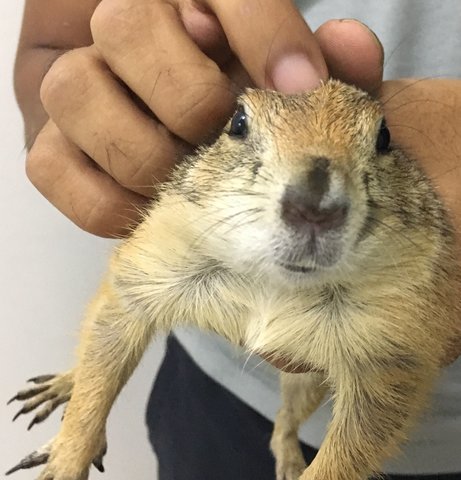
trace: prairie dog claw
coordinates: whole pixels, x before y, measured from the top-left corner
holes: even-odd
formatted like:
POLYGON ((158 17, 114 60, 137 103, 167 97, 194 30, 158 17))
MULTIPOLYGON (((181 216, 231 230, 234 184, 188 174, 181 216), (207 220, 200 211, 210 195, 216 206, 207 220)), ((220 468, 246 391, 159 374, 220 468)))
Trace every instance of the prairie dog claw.
POLYGON ((51 380, 57 376, 58 375, 52 374, 50 375, 43 375, 34 377, 27 380, 28 383, 32 383, 39 384, 47 382, 51 380))
POLYGON ((13 422, 20 416, 38 409, 34 417, 27 427, 29 431, 34 425, 43 421, 60 405, 67 402, 70 398, 73 386, 73 372, 70 371, 63 374, 57 375, 43 375, 32 378, 28 381, 35 384, 34 385, 17 393, 8 403, 9 404, 15 401, 25 401, 22 407, 13 418, 13 422), (43 408, 37 408, 44 404, 43 408))
POLYGON ((49 389, 49 385, 42 385, 44 386, 35 387, 19 391, 18 393, 7 402, 7 405, 11 404, 14 401, 20 400, 18 401, 26 400, 43 392, 49 389))
POLYGON ((32 468, 47 463, 51 449, 52 441, 51 441, 44 446, 28 455, 23 459, 14 467, 7 471, 5 475, 9 475, 15 472, 20 470, 32 468))
POLYGON ((104 473, 105 469, 103 463, 103 459, 107 452, 107 443, 105 442, 103 447, 99 454, 95 457, 92 463, 99 472, 104 473))
MULTIPOLYGON (((50 457, 55 439, 52 439, 50 442, 25 457, 15 466, 6 472, 6 475, 9 475, 20 470, 29 469, 41 465, 48 464, 45 470, 39 478, 43 478, 50 479, 54 478, 52 472, 55 472, 56 466, 55 461, 56 461, 55 457, 56 451, 54 452, 51 461, 50 457), (48 463, 50 461, 52 465, 48 463)), ((93 464, 100 472, 104 472, 103 459, 107 451, 107 444, 104 437, 101 438, 101 445, 98 451, 99 453, 94 457, 93 464)), ((84 477, 79 475, 74 478, 82 478, 84 477)))

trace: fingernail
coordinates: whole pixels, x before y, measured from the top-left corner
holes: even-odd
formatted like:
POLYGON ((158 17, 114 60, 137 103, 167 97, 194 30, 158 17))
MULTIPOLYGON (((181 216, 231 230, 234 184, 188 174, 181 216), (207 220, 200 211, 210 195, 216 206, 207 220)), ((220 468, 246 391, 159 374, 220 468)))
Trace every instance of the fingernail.
POLYGON ((383 63, 384 65, 384 54, 385 56, 384 48, 376 33, 368 26, 360 21, 356 19, 352 18, 344 18, 346 19, 341 19, 338 21, 343 22, 352 22, 358 24, 366 29, 371 35, 376 44, 379 48, 381 52, 382 65, 383 63))
POLYGON ((319 74, 307 57, 300 53, 288 55, 279 59, 272 70, 272 81, 276 90, 288 94, 300 93, 307 90, 313 89, 319 85, 321 79, 319 74))

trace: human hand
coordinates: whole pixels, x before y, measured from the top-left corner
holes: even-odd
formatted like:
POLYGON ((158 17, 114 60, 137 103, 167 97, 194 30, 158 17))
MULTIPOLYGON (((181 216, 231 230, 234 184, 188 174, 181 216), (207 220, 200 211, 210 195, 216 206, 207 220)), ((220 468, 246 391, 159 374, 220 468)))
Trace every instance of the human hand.
POLYGON ((239 88, 251 84, 290 93, 312 88, 328 76, 327 67, 332 75, 372 91, 380 86, 382 71, 382 52, 379 43, 368 29, 356 21, 329 21, 313 34, 290 0, 242 1, 205 0, 200 2, 155 0, 103 0, 95 10, 91 23, 94 45, 70 51, 56 60, 41 85, 41 99, 50 119, 38 135, 27 159, 28 175, 40 191, 58 208, 82 228, 98 235, 111 236, 125 234, 127 227, 139 218, 138 210, 154 192, 154 184, 165 179, 175 163, 196 145, 209 139, 222 127, 234 108, 235 97, 239 88))
MULTIPOLYGON (((461 258, 461 165, 460 161, 461 143, 458 127, 461 123, 461 80, 455 79, 402 79, 383 83, 380 96, 384 104, 386 118, 394 143, 398 145, 421 165, 433 183, 444 204, 448 211, 456 233, 458 242, 458 262, 461 258)), ((443 363, 447 365, 456 360, 461 354, 461 318, 457 330, 453 332, 453 338, 451 344, 447 346, 446 356, 443 363)))

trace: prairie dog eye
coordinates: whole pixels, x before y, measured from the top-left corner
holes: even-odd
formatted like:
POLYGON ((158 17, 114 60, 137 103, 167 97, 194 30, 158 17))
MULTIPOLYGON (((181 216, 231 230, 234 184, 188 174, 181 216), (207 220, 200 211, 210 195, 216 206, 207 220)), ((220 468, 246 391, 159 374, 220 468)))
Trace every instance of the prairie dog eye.
POLYGON ((243 106, 239 105, 236 112, 232 118, 230 128, 228 134, 233 137, 242 138, 242 139, 246 137, 248 132, 247 116, 243 106))
POLYGON ((376 144, 376 148, 378 152, 385 152, 389 150, 390 140, 391 139, 389 130, 386 124, 386 123, 385 119, 383 119, 380 126, 377 138, 376 144))

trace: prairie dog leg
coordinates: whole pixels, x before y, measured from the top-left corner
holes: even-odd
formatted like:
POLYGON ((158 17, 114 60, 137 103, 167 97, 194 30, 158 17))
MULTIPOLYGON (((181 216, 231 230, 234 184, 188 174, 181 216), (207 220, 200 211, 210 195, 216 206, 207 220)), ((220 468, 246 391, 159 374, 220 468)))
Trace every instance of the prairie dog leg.
POLYGON ((350 375, 350 382, 346 379, 349 375, 342 377, 344 383, 339 382, 335 387, 333 417, 326 436, 316 457, 300 478, 300 480, 365 480, 372 474, 378 472, 384 460, 396 453, 398 444, 405 439, 407 431, 414 423, 426 401, 427 395, 431 388, 434 368, 427 365, 419 371, 387 371, 379 375, 363 371, 361 377, 350 375))
POLYGON ((107 281, 102 286, 96 298, 91 305, 83 325, 80 346, 78 363, 74 371, 74 386, 59 433, 48 450, 49 455, 43 457, 43 464, 47 459, 47 465, 39 478, 58 480, 83 480, 87 478, 90 465, 93 461, 102 468, 101 461, 106 449, 105 430, 106 420, 112 405, 118 394, 137 365, 153 333, 152 322, 136 318, 125 311, 111 285, 107 281))
POLYGON ((298 431, 300 426, 317 408, 324 397, 327 390, 327 386, 323 375, 315 373, 297 374, 281 373, 280 377, 282 397, 282 406, 277 415, 271 441, 271 448, 276 460, 276 480, 297 480, 306 467, 305 461, 298 441, 298 431))

